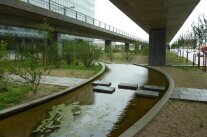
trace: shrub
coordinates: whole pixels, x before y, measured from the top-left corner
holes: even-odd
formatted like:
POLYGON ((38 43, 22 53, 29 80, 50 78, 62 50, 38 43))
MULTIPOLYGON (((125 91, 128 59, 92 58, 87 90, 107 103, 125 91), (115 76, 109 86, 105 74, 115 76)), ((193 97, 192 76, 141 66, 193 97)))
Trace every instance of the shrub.
POLYGON ((29 47, 25 49, 26 53, 25 57, 24 54, 22 56, 24 57, 22 59, 17 61, 15 66, 10 68, 11 72, 12 73, 20 77, 22 79, 15 79, 15 81, 26 85, 30 87, 32 89, 33 93, 36 93, 37 87, 39 86, 40 82, 42 76, 47 75, 50 73, 49 68, 45 66, 43 68, 42 66, 38 58, 39 58, 37 53, 35 52, 34 47, 29 47))
POLYGON ((90 67, 94 65, 94 63, 98 62, 98 61, 100 58, 101 54, 101 50, 94 46, 95 45, 90 45, 89 43, 82 41, 84 42, 79 42, 78 46, 79 56, 79 57, 81 61, 84 65, 86 67, 90 67))
POLYGON ((100 58, 102 53, 101 49, 100 49, 93 45, 91 45, 88 43, 84 41, 80 41, 80 40, 75 43, 71 42, 68 42, 64 47, 64 56, 65 60, 69 66, 71 63, 75 63, 77 66, 80 62, 81 63, 86 67, 90 67, 94 65, 100 58))

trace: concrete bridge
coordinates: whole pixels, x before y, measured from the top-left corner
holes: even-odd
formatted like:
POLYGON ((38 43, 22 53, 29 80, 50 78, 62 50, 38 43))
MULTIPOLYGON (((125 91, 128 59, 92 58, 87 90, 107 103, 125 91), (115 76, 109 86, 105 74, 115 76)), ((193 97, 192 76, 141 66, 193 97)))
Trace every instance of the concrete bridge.
POLYGON ((85 15, 74 10, 69 7, 64 6, 54 2, 51 0, 47 1, 43 0, 0 0, 0 24, 26 28, 36 29, 36 25, 42 23, 45 18, 47 19, 48 23, 54 27, 55 31, 54 38, 58 40, 58 34, 60 33, 74 35, 87 37, 100 39, 104 39, 106 45, 110 45, 112 41, 120 42, 124 42, 127 48, 130 43, 141 40, 123 31, 93 18, 85 15))
POLYGON ((149 34, 149 46, 150 44, 149 53, 149 59, 148 64, 151 65, 165 65, 166 57, 166 46, 172 39, 176 33, 178 31, 192 11, 199 2, 201 0, 109 0, 115 5, 123 12, 149 34))

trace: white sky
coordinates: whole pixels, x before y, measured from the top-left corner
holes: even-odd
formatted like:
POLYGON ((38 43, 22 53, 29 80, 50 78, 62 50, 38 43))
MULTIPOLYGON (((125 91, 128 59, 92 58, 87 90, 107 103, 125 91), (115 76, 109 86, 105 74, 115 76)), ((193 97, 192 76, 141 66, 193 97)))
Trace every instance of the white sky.
MULTIPOLYGON (((96 12, 95 17, 97 19, 113 26, 127 32, 144 40, 148 40, 148 34, 144 31, 138 26, 122 12, 108 0, 95 0, 96 3, 95 14, 96 12)), ((191 26, 192 22, 196 22, 200 14, 204 14, 207 19, 207 0, 201 0, 201 1, 195 9, 191 14, 184 24, 181 28, 176 35, 173 40, 174 40, 181 34, 188 30, 191 26)))

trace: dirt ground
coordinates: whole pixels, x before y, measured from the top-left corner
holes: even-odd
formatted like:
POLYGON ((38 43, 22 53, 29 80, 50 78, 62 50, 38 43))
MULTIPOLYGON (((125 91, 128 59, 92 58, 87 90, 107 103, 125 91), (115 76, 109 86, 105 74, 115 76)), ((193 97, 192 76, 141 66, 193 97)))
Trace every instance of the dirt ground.
POLYGON ((136 137, 207 137, 207 104, 189 102, 181 101, 174 101, 170 100, 159 113, 136 137))
MULTIPOLYGON (((138 137, 207 137, 207 104, 205 103, 190 102, 186 101, 181 101, 169 100, 167 103, 158 114, 140 133, 135 136, 138 137)), ((168 72, 173 78, 175 82, 175 87, 181 87, 198 88, 207 89, 207 73, 202 71, 202 70, 195 68, 186 68, 172 67, 168 67, 164 66, 166 67, 157 67, 163 70, 168 72)), ((132 61, 132 63, 145 64, 146 64, 147 57, 140 56, 136 56, 132 61)), ((172 62, 174 61, 168 59, 167 62, 172 62)))

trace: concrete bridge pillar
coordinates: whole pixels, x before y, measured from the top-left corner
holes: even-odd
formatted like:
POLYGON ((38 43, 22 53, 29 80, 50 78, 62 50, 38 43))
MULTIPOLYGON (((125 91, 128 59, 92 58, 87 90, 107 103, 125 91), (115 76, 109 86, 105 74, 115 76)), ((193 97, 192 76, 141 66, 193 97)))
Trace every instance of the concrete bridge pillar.
POLYGON ((149 53, 148 64, 151 65, 165 65, 166 61, 166 29, 151 29, 149 32, 149 53))
POLYGON ((125 52, 128 52, 129 50, 129 43, 125 43, 125 52))
POLYGON ((105 52, 107 52, 111 49, 112 41, 110 40, 105 40, 105 52))

